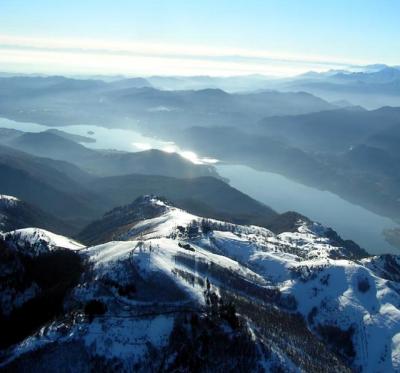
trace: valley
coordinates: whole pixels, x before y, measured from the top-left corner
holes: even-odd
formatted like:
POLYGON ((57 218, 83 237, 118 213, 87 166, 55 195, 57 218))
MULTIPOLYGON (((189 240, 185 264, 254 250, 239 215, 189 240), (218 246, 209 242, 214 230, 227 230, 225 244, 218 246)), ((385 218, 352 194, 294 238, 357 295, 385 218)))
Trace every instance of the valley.
MULTIPOLYGON (((89 125, 73 125, 61 127, 52 127, 50 128, 81 136, 89 136, 96 142, 84 143, 85 147, 93 149, 113 149, 117 151, 134 152, 152 149, 157 149, 168 153, 173 151, 195 164, 214 165, 219 175, 229 181, 230 185, 240 190, 280 212, 295 211, 331 227, 347 239, 352 239, 373 254, 388 253, 397 253, 398 249, 393 240, 389 243, 385 238, 384 231, 397 227, 396 222, 343 199, 330 192, 311 187, 272 172, 256 170, 244 165, 227 165, 226 162, 214 160, 205 154, 199 156, 188 148, 181 148, 173 142, 166 141, 140 134, 135 130, 112 129, 89 125), (94 134, 88 135, 89 131, 94 134)), ((33 123, 24 123, 0 118, 0 128, 16 129, 27 132, 41 132, 49 130, 49 127, 33 123)), ((126 199, 120 199, 117 203, 127 203, 126 199)))

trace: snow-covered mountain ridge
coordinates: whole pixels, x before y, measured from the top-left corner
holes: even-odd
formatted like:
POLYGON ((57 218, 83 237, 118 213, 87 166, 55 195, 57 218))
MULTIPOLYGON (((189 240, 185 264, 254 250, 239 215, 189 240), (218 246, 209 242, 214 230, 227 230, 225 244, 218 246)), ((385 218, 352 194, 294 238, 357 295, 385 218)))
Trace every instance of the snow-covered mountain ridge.
POLYGON ((43 229, 37 228, 24 228, 5 233, 0 235, 10 248, 11 247, 27 256, 35 257, 41 254, 50 252, 50 251, 59 249, 80 250, 84 248, 85 246, 76 241, 61 235, 58 235, 43 229))
POLYGON ((0 204, 6 206, 12 206, 18 203, 19 199, 13 196, 6 195, 2 194, 0 194, 0 204))
MULTIPOLYGON (((248 371, 257 369, 270 371, 279 367, 285 371, 330 371, 396 372, 400 370, 400 259, 394 256, 369 257, 349 252, 349 248, 340 246, 329 229, 309 221, 298 221, 295 230, 278 234, 257 226, 242 226, 199 217, 178 209, 155 197, 144 197, 129 206, 113 210, 98 222, 99 227, 108 226, 108 232, 103 238, 113 240, 76 251, 86 265, 78 283, 64 301, 64 315, 23 341, 6 350, 2 358, 2 365, 21 370, 30 363, 41 369, 49 360, 56 364, 55 355, 74 356, 68 363, 71 369, 85 371, 84 367, 94 365, 128 371, 146 371, 157 368, 166 371, 175 371, 192 364, 200 364, 212 357, 212 370, 231 370, 240 363, 232 344, 235 340, 248 353, 240 368, 248 371), (194 345, 193 350, 181 345, 182 340, 194 345), (214 341, 204 342, 205 334, 214 341), (41 358, 32 359, 33 354, 39 354, 41 358), (220 344, 227 347, 222 353, 220 344), (198 357, 187 360, 189 355, 198 357)), ((22 240, 31 241, 28 232, 22 240)))

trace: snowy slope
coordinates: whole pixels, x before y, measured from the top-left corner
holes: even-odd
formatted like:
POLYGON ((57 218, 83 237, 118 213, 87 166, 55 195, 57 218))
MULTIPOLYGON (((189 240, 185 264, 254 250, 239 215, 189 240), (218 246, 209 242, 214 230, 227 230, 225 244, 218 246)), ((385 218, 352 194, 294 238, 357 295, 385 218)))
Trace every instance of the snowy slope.
MULTIPOLYGON (((292 295, 296 298, 299 311, 310 320, 310 328, 337 327, 344 331, 348 331, 354 345, 354 354, 353 365, 362 367, 366 371, 387 371, 400 369, 398 358, 400 354, 398 339, 400 328, 400 285, 395 281, 389 281, 367 267, 367 260, 358 263, 352 260, 341 259, 346 249, 331 245, 330 239, 324 236, 325 228, 317 223, 300 222, 296 232, 286 232, 276 235, 266 229, 258 227, 245 227, 209 220, 210 224, 218 228, 205 235, 201 233, 189 239, 176 227, 186 227, 193 221, 199 221, 199 226, 202 219, 172 207, 160 216, 142 221, 121 234, 121 239, 133 239, 139 237, 149 245, 162 247, 163 255, 169 257, 173 254, 168 251, 176 245, 176 238, 182 237, 194 247, 196 255, 205 254, 208 260, 214 260, 221 266, 232 267, 227 258, 231 258, 251 270, 251 276, 261 276, 265 281, 278 286, 282 293, 292 295), (220 254, 216 260, 210 256, 220 254), (172 238, 160 240, 159 236, 172 238)), ((163 258, 163 265, 168 262, 163 258)), ((235 271, 241 271, 236 266, 235 271)))
MULTIPOLYGON (((400 275, 390 268, 398 269, 399 258, 374 257, 357 260, 349 253, 349 249, 334 242, 325 227, 308 221, 299 221, 295 231, 276 234, 266 229, 254 226, 242 226, 198 217, 171 206, 153 197, 141 201, 141 219, 127 211, 134 218, 127 224, 118 211, 118 225, 114 226, 113 241, 92 247, 84 248, 75 242, 46 233, 46 237, 30 230, 26 234, 12 233, 32 243, 45 239, 51 247, 66 247, 79 252, 89 265, 79 284, 65 301, 67 319, 55 322, 9 351, 2 363, 19 361, 34 351, 57 342, 68 349, 78 345, 89 351, 84 359, 92 359, 94 355, 107 360, 114 358, 126 369, 149 359, 149 344, 159 356, 171 347, 170 335, 174 333, 177 317, 195 312, 203 314, 209 305, 207 296, 213 292, 219 297, 236 300, 247 329, 260 352, 257 362, 268 370, 277 365, 287 371, 323 371, 346 371, 341 360, 353 369, 365 372, 400 372, 400 275), (90 322, 78 311, 93 298, 106 305, 106 313, 90 322)), ((108 215, 108 223, 117 224, 108 215)))
POLYGON ((43 229, 35 228, 24 228, 5 233, 3 235, 5 241, 16 248, 20 252, 29 256, 35 256, 54 250, 59 249, 80 250, 84 248, 84 245, 64 236, 58 235, 43 229))
POLYGON ((0 194, 0 206, 7 206, 5 207, 11 206, 15 206, 19 201, 19 199, 13 196, 6 195, 2 194, 0 194))
MULTIPOLYGON (((27 228, 4 233, 0 233, 0 315, 10 315, 13 311, 18 309, 26 303, 41 294, 42 290, 40 284, 36 283, 35 266, 31 263, 43 254, 47 254, 62 249, 77 251, 85 247, 71 239, 37 228, 27 228)), ((53 268, 46 269, 49 274, 53 268)))

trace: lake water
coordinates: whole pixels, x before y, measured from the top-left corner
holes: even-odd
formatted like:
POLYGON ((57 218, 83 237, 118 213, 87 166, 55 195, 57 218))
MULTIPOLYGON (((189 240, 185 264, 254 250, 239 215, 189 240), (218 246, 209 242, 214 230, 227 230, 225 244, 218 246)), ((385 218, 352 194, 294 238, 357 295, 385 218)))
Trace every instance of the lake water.
POLYGON ((4 118, 0 118, 0 128, 11 128, 28 132, 39 132, 47 130, 50 128, 58 129, 73 134, 94 138, 97 142, 87 143, 83 143, 87 147, 97 149, 111 149, 134 152, 152 149, 158 149, 167 152, 174 152, 178 153, 185 158, 197 164, 212 164, 218 161, 215 159, 204 157, 200 157, 195 153, 187 149, 182 148, 173 142, 157 140, 157 139, 144 136, 132 130, 116 129, 110 129, 103 127, 91 125, 75 125, 60 127, 49 127, 35 123, 23 122, 18 122, 4 118))
MULTIPOLYGON (((352 239, 373 254, 386 253, 399 253, 400 251, 386 242, 382 234, 383 229, 396 227, 395 223, 391 220, 373 213, 361 207, 346 201, 332 193, 305 186, 275 173, 257 171, 251 168, 240 165, 215 164, 220 175, 229 179, 232 186, 273 208, 279 212, 284 212, 289 210, 296 211, 335 230, 345 239, 352 239)), ((216 163, 215 159, 203 158, 198 156, 189 150, 183 149, 171 142, 166 142, 144 136, 134 131, 118 129, 111 129, 90 125, 77 125, 64 127, 52 127, 71 133, 94 138, 97 142, 84 144, 89 148, 112 149, 128 151, 139 151, 154 148, 170 152, 176 152, 195 163, 216 163)), ((0 118, 0 127, 18 129, 23 131, 38 132, 46 130, 50 127, 33 123, 24 123, 0 118)))
POLYGON ((382 234, 383 229, 396 227, 396 225, 391 219, 377 215, 359 206, 346 201, 332 193, 312 188, 296 182, 278 174, 267 172, 257 171, 249 167, 240 165, 221 165, 216 167, 220 175, 229 179, 231 185, 237 189, 266 204, 279 212, 285 212, 290 210, 298 212, 335 230, 345 239, 352 239, 373 254, 388 253, 394 253, 398 254, 400 250, 395 248, 386 242, 382 234))

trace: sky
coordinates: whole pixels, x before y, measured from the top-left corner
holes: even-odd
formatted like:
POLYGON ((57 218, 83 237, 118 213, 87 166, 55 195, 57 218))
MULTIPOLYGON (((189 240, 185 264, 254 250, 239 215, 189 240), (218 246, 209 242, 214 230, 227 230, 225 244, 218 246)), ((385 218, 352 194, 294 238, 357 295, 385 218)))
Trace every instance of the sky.
POLYGON ((333 68, 346 68, 350 66, 383 63, 390 65, 400 65, 400 0, 185 0, 17 0, 0 0, 0 72, 83 74, 142 75, 233 75, 260 74, 272 76, 287 76, 299 74, 310 70, 323 71, 333 68))

